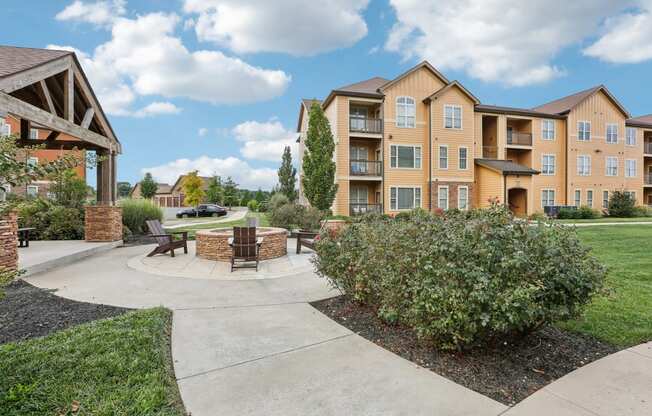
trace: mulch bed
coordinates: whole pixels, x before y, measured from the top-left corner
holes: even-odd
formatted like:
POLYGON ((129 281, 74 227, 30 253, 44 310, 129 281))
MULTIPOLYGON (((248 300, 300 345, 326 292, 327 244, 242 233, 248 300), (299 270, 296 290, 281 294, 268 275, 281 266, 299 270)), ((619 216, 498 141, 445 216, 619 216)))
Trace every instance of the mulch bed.
POLYGON ((37 288, 21 280, 17 280, 6 286, 6 296, 0 300, 0 344, 24 340, 47 335, 53 332, 86 322, 116 316, 128 311, 130 309, 74 301, 55 296, 51 291, 37 288))
POLYGON ((617 352, 617 348, 588 336, 560 330, 554 327, 548 327, 523 338, 506 340, 486 348, 460 352, 443 352, 418 342, 415 334, 411 329, 401 326, 388 325, 378 319, 373 309, 350 301, 343 296, 312 303, 314 307, 334 320, 365 338, 400 356, 466 387, 507 405, 512 405, 522 400, 542 387, 578 368, 611 353, 617 352))

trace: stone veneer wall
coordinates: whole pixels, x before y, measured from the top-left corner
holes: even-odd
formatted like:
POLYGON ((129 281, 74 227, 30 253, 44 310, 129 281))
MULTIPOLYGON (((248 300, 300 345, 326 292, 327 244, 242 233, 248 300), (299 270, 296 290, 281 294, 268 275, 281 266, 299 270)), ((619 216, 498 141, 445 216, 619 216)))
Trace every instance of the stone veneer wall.
POLYGON ((11 212, 0 217, 0 269, 6 269, 15 270, 18 268, 17 229, 17 215, 15 212, 11 212))
MULTIPOLYGON (((232 251, 228 244, 228 239, 232 236, 223 234, 212 234, 209 232, 196 232, 196 256, 211 260, 230 262, 232 251)), ((260 248, 260 260, 266 260, 281 257, 287 254, 287 232, 279 230, 278 232, 265 232, 257 236, 265 238, 260 248)))
POLYGON ((104 205, 99 205, 95 206, 85 206, 85 240, 89 242, 108 242, 119 241, 123 239, 122 208, 120 207, 104 205))
POLYGON ((436 182, 432 182, 431 189, 431 195, 432 211, 436 210, 438 206, 438 186, 448 186, 449 188, 448 192, 449 196, 449 209, 458 208, 458 187, 463 186, 468 186, 468 205, 469 209, 477 207, 474 195, 475 187, 475 183, 471 182, 454 182, 438 181, 436 182))

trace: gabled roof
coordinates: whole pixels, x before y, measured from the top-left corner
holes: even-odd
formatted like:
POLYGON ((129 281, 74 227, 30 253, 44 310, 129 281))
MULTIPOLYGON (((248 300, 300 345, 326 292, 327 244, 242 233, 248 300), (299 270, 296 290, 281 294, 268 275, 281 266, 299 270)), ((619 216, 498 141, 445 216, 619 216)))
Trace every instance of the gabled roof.
POLYGON ((422 62, 395 78, 380 87, 379 88, 379 92, 382 92, 396 83, 413 73, 422 68, 425 68, 431 72, 445 84, 449 84, 450 82, 447 78, 436 69, 427 61, 422 61, 422 62))
POLYGON ((626 125, 634 127, 651 128, 652 128, 652 114, 648 114, 650 115, 646 115, 633 118, 626 120, 626 125))
POLYGON ((487 159, 475 159, 475 163, 480 166, 482 166, 500 173, 504 175, 535 175, 541 173, 538 171, 530 168, 516 163, 511 160, 487 159))
POLYGON ((374 77, 363 81, 343 86, 333 90, 331 92, 323 102, 322 107, 326 108, 334 98, 335 96, 340 95, 357 97, 382 99, 384 95, 379 92, 379 88, 390 81, 381 77, 374 77))
MULTIPOLYGON (((172 188, 169 184, 165 183, 157 183, 157 189, 156 194, 166 194, 171 193, 172 188)), ((141 182, 136 183, 131 189, 129 193, 131 197, 136 190, 136 189, 140 189, 142 180, 141 182)))
POLYGON ((565 117, 561 115, 557 114, 546 113, 538 111, 527 109, 511 107, 488 105, 484 104, 480 104, 475 106, 475 111, 479 112, 497 114, 514 115, 527 116, 545 118, 549 118, 564 119, 565 117))
MULTIPOLYGON (((180 189, 177 187, 182 186, 183 180, 189 174, 183 174, 185 175, 180 175, 173 185, 172 186, 170 190, 170 192, 172 192, 177 189, 180 189)), ((208 187, 208 183, 212 177, 198 176, 202 181, 202 187, 204 190, 208 187)))
POLYGON ((0 45, 0 78, 21 72, 25 70, 33 68, 64 56, 73 54, 69 51, 42 49, 28 48, 0 45))
POLYGON ((456 80, 452 81, 428 97, 423 100, 424 103, 431 101, 438 98, 440 96, 445 92, 454 87, 458 88, 473 101, 475 105, 481 104, 478 98, 477 98, 460 83, 456 80))
MULTIPOLYGON (((317 99, 302 99, 301 102, 299 115, 297 125, 297 133, 299 133, 301 129, 301 122, 304 115, 305 114, 307 114, 314 103, 321 105, 321 101, 317 99)), ((297 143, 299 140, 299 138, 297 138, 297 143)))
POLYGON ((533 110, 545 113, 548 113, 564 115, 570 112, 574 108, 588 98, 597 92, 602 91, 626 117, 630 117, 629 113, 609 91, 604 85, 599 85, 573 94, 550 102, 534 108, 533 110))

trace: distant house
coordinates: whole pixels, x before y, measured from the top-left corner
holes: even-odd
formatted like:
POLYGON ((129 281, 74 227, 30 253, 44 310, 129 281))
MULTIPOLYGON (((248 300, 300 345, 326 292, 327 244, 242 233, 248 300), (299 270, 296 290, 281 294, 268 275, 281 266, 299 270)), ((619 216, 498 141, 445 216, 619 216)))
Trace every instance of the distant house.
MULTIPOLYGON (((174 201, 178 201, 178 205, 164 205, 167 206, 173 206, 178 207, 185 206, 184 201, 185 196, 183 188, 183 181, 187 175, 180 175, 176 181, 172 186, 170 192, 172 197, 175 198, 174 201)), ((202 181, 202 189, 206 192, 208 188, 209 182, 212 177, 208 177, 198 176, 202 181)))
MULTIPOLYGON (((176 202, 171 192, 171 185, 164 183, 157 183, 157 191, 153 198, 152 197, 153 202, 162 207, 177 207, 181 205, 177 198, 176 202)), ((139 199, 143 198, 141 192, 141 184, 139 181, 132 189, 129 195, 130 197, 135 199, 139 199)))

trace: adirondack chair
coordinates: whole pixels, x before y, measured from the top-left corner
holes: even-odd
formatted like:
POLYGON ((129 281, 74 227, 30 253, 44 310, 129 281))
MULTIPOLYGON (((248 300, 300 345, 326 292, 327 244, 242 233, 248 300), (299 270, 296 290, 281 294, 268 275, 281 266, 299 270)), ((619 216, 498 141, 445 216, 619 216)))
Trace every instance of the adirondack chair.
POLYGON ((257 272, 258 270, 260 246, 263 244, 263 237, 256 238, 256 227, 233 227, 233 237, 228 239, 228 245, 232 248, 231 267, 231 273, 236 268, 255 268, 257 272), (255 266, 248 263, 255 262, 255 266))
POLYGON ((166 233, 159 220, 147 220, 146 222, 149 230, 152 237, 154 237, 158 245, 155 249, 146 256, 149 257, 153 256, 156 254, 166 254, 169 250, 171 257, 175 257, 174 249, 183 248, 186 255, 188 253, 187 242, 187 231, 179 232, 166 233), (172 235, 181 235, 181 239, 174 239, 172 235))

